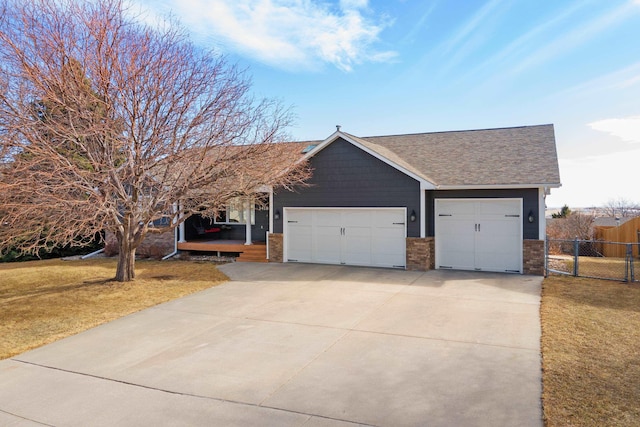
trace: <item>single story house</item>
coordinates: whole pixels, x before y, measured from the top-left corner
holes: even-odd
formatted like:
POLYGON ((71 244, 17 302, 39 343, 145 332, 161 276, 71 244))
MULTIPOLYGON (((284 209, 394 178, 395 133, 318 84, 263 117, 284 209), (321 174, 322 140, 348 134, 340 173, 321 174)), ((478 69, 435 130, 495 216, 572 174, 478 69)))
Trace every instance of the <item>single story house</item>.
POLYGON ((208 222, 198 217, 189 218, 176 233, 175 248, 179 250, 209 250, 240 253, 240 260, 358 265, 418 270, 453 269, 505 272, 542 275, 544 271, 545 199, 551 189, 561 187, 553 124, 505 128, 367 137, 359 137, 342 131, 340 127, 325 140, 290 144, 314 170, 307 186, 292 191, 264 188, 262 209, 256 209, 251 200, 234 200, 220 217, 208 222))

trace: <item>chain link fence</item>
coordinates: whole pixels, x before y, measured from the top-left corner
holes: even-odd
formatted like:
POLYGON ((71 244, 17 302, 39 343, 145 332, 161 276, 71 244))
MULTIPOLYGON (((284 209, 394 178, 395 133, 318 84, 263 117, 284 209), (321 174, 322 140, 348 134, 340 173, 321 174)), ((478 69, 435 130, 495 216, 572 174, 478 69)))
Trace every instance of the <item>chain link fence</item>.
POLYGON ((545 255, 546 266, 546 275, 553 274, 561 274, 602 279, 615 280, 629 282, 640 282, 640 243, 625 243, 590 240, 569 240, 547 239, 545 255))

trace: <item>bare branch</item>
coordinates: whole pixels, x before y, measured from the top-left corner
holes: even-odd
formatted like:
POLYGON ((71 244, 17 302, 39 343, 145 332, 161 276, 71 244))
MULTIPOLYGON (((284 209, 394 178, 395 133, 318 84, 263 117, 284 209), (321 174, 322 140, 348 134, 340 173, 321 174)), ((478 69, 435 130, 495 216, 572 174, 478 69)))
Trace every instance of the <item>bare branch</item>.
POLYGON ((300 153, 286 144, 284 130, 293 120, 290 111, 274 100, 255 100, 250 93, 250 79, 222 56, 198 49, 177 24, 168 22, 152 27, 133 20, 126 12, 122 0, 35 0, 28 2, 8 0, 0 13, 0 195, 0 250, 12 247, 31 252, 52 244, 83 244, 100 231, 112 231, 118 239, 121 257, 117 274, 119 281, 132 279, 135 250, 149 231, 150 221, 169 216, 173 228, 194 212, 216 213, 233 195, 253 195, 261 186, 289 187, 303 183, 310 176, 306 165, 298 163, 300 153), (184 209, 177 213, 173 207, 179 200, 184 209))

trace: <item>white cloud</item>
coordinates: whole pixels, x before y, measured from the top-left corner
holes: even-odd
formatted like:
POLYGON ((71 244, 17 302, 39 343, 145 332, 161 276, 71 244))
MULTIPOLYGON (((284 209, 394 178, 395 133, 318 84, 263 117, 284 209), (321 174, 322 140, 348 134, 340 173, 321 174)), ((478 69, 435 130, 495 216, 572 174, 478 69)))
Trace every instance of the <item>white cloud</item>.
POLYGON ((640 143, 640 115, 634 116, 620 118, 606 119, 593 122, 588 124, 592 129, 608 133, 625 141, 635 143, 640 143))
POLYGON ((634 5, 630 3, 626 3, 613 8, 604 14, 599 14, 592 20, 578 26, 567 32, 563 33, 549 43, 545 44, 537 50, 530 52, 525 59, 511 69, 511 73, 520 73, 530 68, 547 62, 585 43, 592 38, 601 33, 615 26, 620 22, 628 19, 638 12, 634 5))
POLYGON ((367 0, 340 0, 338 4, 306 0, 166 0, 164 9, 176 15, 187 28, 197 34, 198 38, 213 43, 225 51, 234 51, 270 65, 288 69, 314 68, 323 63, 329 63, 344 71, 351 71, 355 65, 367 62, 387 61, 396 56, 396 52, 376 50, 374 46, 379 40, 379 34, 391 23, 380 17, 373 17, 367 0))
POLYGON ((482 7, 452 35, 452 37, 447 40, 442 47, 445 54, 450 52, 461 44, 473 38, 474 31, 486 21, 487 16, 491 14, 504 0, 491 0, 482 7))

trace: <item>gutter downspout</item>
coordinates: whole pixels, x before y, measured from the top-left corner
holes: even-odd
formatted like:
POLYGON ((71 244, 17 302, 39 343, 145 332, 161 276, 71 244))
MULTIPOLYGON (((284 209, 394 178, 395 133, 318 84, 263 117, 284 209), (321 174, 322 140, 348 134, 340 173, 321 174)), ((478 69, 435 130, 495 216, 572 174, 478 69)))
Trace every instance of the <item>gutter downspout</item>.
POLYGON ((80 260, 81 259, 83 260, 89 258, 98 254, 104 252, 104 248, 97 250, 91 253, 81 256, 80 260))
POLYGON ((174 228, 174 250, 169 254, 163 257, 161 260, 163 260, 163 261, 174 256, 178 253, 177 245, 178 237, 178 227, 174 228))
MULTIPOLYGON (((177 243, 178 245, 178 227, 174 227, 174 250, 169 254, 165 256, 160 260, 164 260, 163 261, 176 255, 178 252, 177 243)), ((173 207, 174 213, 177 213, 178 209, 177 210, 177 206, 174 202, 173 207)), ((179 226, 183 231, 184 229, 184 222, 182 222, 179 226)), ((173 219, 174 225, 176 221, 177 223, 177 219, 174 215, 174 221, 173 219)), ((185 235, 183 234, 182 233, 181 237, 185 235)))

